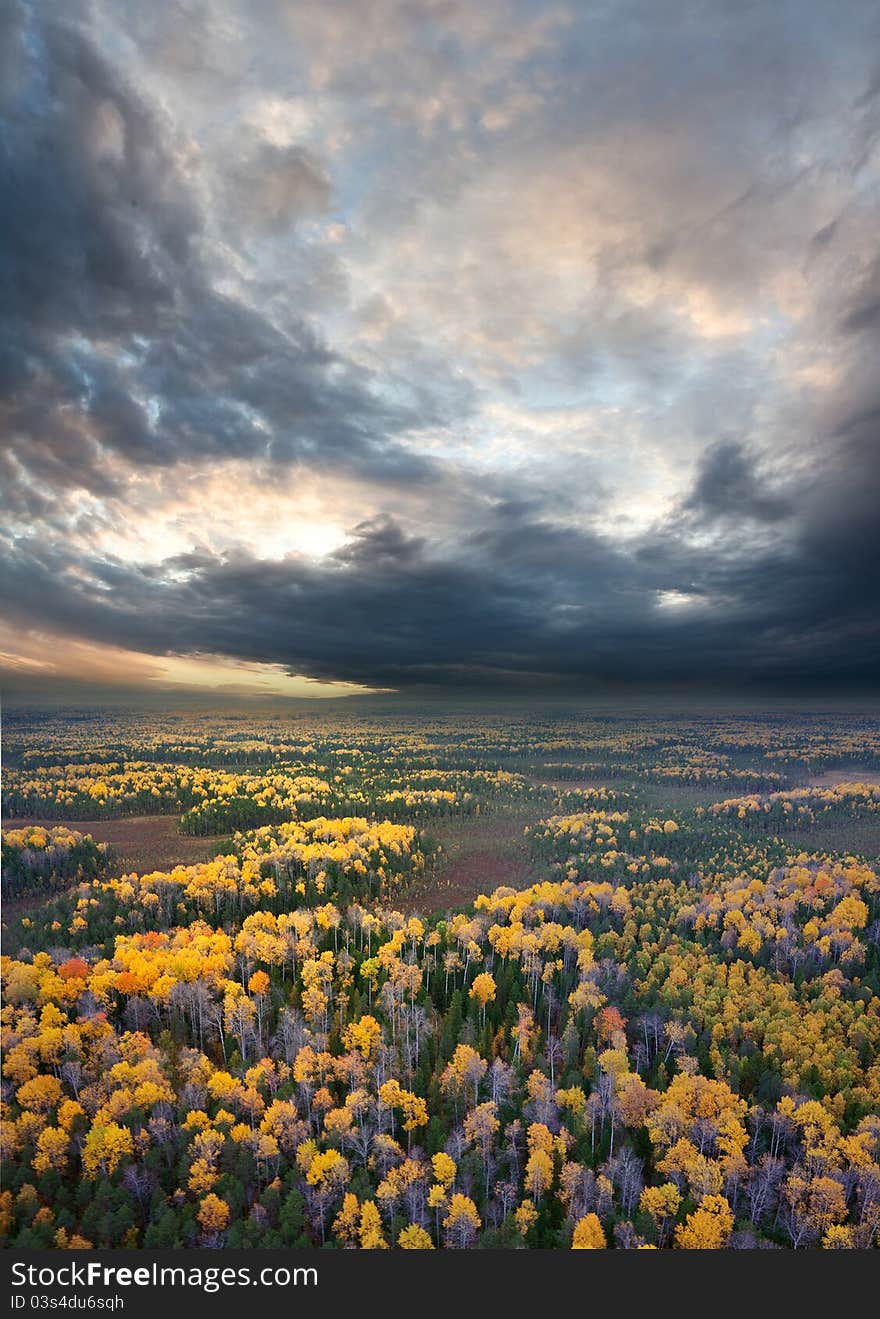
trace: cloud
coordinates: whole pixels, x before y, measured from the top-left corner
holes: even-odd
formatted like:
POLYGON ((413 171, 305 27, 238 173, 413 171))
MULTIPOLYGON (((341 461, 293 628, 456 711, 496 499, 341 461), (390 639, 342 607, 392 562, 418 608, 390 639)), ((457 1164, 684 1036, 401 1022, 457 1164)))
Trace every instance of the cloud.
POLYGON ((265 140, 259 142, 240 160, 234 160, 222 176, 222 199, 226 221, 239 228, 262 230, 274 234, 283 233, 302 219, 326 211, 330 198, 330 182, 321 165, 302 148, 294 144, 281 145, 265 140))
POLYGON ((712 521, 718 519, 753 519, 760 522, 777 523, 792 512, 792 502, 784 495, 773 491, 756 471, 753 462, 741 443, 731 440, 719 440, 710 446, 702 456, 695 484, 684 503, 685 510, 694 512, 701 520, 712 521))
MULTIPOLYGON (((21 69, 8 94, 2 268, 7 296, 0 331, 3 347, 4 425, 11 442, 6 472, 15 487, 83 487, 99 493, 114 489, 126 477, 113 464, 165 466, 182 460, 265 456, 282 465, 312 458, 404 480, 423 478, 428 465, 396 446, 393 438, 414 420, 405 402, 382 399, 368 374, 330 349, 306 319, 254 304, 244 281, 230 282, 212 262, 203 194, 199 146, 98 49, 84 25, 57 18, 38 23, 33 14, 17 35, 21 69)), ((225 220, 273 231, 326 205, 329 186, 319 164, 304 150, 261 144, 223 173, 225 220)))
POLYGON ((872 603, 849 585, 852 573, 846 557, 826 555, 820 567, 810 562, 809 551, 782 549, 751 555, 726 548, 699 556, 684 539, 657 535, 623 551, 600 538, 536 521, 527 509, 499 505, 495 519, 467 536, 455 553, 437 554, 425 540, 385 516, 355 527, 344 545, 320 561, 298 554, 271 563, 248 555, 187 554, 144 567, 106 561, 63 564, 36 545, 13 559, 3 585, 4 609, 26 629, 48 616, 57 629, 133 651, 158 655, 206 652, 271 664, 328 681, 351 681, 375 688, 506 680, 515 674, 539 682, 656 682, 685 677, 729 682, 810 679, 864 680, 880 656, 880 630, 872 603), (693 602, 687 610, 657 610, 657 598, 683 592, 693 602))
POLYGON ((877 625, 878 261, 876 7, 864 0, 782 7, 633 0, 605 9, 544 0, 307 3, 179 0, 150 6, 74 0, 55 15, 15 0, 2 18, 4 158, 0 387, 6 566, 0 596, 11 627, 134 655, 132 674, 186 655, 374 686, 685 681, 863 683, 880 672, 877 625))

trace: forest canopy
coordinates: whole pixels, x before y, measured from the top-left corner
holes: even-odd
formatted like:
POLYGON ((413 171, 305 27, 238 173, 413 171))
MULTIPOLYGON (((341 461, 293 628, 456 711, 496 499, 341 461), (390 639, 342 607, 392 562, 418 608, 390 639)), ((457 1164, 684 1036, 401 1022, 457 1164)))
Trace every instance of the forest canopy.
POLYGON ((158 717, 14 720, 6 801, 17 815, 4 833, 2 1224, 7 1244, 49 1247, 314 1246, 361 1249, 873 1247, 880 1227, 880 875, 877 868, 880 735, 872 722, 767 719, 525 720, 514 729, 491 717, 446 722, 323 718, 291 724, 198 717, 173 730, 158 717), (154 821, 203 850, 202 858, 164 868, 127 868, 101 832, 154 821), (748 796, 730 797, 729 784, 752 784, 748 796))

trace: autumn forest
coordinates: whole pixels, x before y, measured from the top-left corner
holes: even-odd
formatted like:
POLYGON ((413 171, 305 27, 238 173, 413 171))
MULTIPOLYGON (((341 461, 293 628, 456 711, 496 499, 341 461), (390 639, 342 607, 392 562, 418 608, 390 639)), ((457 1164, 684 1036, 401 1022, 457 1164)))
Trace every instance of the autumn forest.
POLYGON ((880 730, 875 719, 841 715, 363 715, 359 714, 11 712, 4 728, 2 1233, 14 1247, 311 1247, 331 1249, 867 1249, 877 1245, 880 1217, 880 730))

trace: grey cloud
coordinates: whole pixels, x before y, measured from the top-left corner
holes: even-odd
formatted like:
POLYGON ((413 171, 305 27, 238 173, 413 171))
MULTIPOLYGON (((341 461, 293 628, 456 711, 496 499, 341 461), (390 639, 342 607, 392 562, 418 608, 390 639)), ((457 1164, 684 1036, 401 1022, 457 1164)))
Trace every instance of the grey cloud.
MULTIPOLYGON (((333 352, 305 320, 289 320, 282 331, 269 314, 218 290, 204 255, 205 233, 199 198, 189 179, 191 144, 99 53, 82 26, 53 19, 42 22, 26 7, 16 46, 22 72, 10 88, 4 141, 3 232, 0 272, 6 292, 0 328, 3 424, 19 466, 33 481, 105 491, 114 484, 104 458, 110 453, 128 463, 167 465, 182 459, 267 456, 279 464, 315 458, 369 473, 373 463, 386 479, 425 479, 430 465, 395 447, 394 438, 416 419, 406 405, 382 400, 370 375, 333 352)), ((243 206, 249 196, 260 222, 272 228, 292 209, 306 211, 326 201, 327 180, 306 153, 267 147, 244 163, 242 176, 232 179, 243 206)))
POLYGON ((740 442, 732 440, 719 440, 711 445, 703 456, 695 484, 684 503, 684 510, 696 513, 698 517, 710 521, 718 518, 753 519, 762 522, 776 523, 792 512, 791 498, 772 490, 756 471, 754 459, 740 442))
POLYGON ((880 256, 866 273, 862 283, 858 285, 842 320, 842 329, 848 334, 857 334, 866 331, 876 334, 880 331, 880 256))
POLYGON ((222 203, 225 209, 224 223, 247 229, 253 228, 275 234, 282 234, 301 219, 324 211, 330 202, 331 186, 327 174, 318 161, 299 145, 280 145, 260 140, 241 159, 235 160, 224 170, 221 189, 222 203))

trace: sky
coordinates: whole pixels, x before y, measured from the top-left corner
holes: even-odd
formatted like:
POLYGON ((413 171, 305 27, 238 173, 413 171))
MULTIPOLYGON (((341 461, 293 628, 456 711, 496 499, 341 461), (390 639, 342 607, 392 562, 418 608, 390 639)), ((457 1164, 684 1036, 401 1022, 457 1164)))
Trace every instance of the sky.
POLYGON ((2 539, 0 685, 9 697, 105 688, 302 696, 466 690, 579 692, 670 685, 837 692, 875 687, 880 673, 880 343, 880 10, 872 0, 540 0, 69 0, 55 6, 8 0, 0 19, 2 539))

